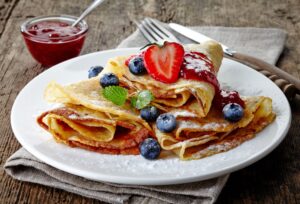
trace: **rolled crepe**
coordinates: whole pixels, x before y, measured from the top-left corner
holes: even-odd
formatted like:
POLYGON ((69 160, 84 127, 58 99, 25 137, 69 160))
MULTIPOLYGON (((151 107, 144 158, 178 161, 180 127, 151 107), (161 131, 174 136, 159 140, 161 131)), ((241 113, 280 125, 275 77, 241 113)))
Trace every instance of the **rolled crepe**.
POLYGON ((190 111, 188 107, 194 104, 188 104, 180 109, 169 112, 177 118, 177 127, 172 133, 164 133, 158 130, 156 126, 154 125, 155 134, 162 148, 166 150, 170 150, 179 156, 179 158, 183 160, 198 159, 229 150, 241 144, 241 143, 254 137, 256 133, 261 130, 275 119, 275 115, 272 111, 272 99, 265 97, 259 96, 255 97, 244 97, 245 104, 244 115, 240 121, 233 123, 224 119, 222 112, 214 108, 212 108, 206 117, 200 118, 190 111))
POLYGON ((102 93, 102 89, 98 81, 95 77, 94 79, 86 80, 73 84, 65 86, 52 82, 48 85, 45 91, 45 99, 50 102, 61 103, 64 105, 60 108, 48 111, 42 114, 37 120, 40 125, 52 134, 57 141, 71 146, 75 146, 103 153, 118 154, 139 154, 138 145, 142 141, 154 133, 148 123, 141 119, 138 112, 130 106, 129 101, 122 106, 118 106, 103 98, 102 93))
MULTIPOLYGON (((222 113, 211 104, 215 94, 214 88, 209 82, 189 80, 181 78, 175 83, 167 84, 156 81, 146 74, 141 76, 132 75, 125 63, 126 57, 116 57, 108 61, 105 68, 98 77, 93 78, 65 86, 52 82, 47 87, 45 91, 45 98, 48 102, 61 103, 63 107, 44 112, 37 120, 42 127, 51 133, 56 140, 72 147, 78 147, 102 153, 115 154, 139 154, 139 144, 147 137, 156 137, 162 148, 173 152, 183 160, 198 159, 229 150, 254 137, 256 133, 272 122, 276 116, 272 111, 272 102, 270 98, 261 96, 253 97, 244 97, 245 106, 243 118, 234 124, 224 119, 222 113), (177 121, 177 128, 170 133, 164 133, 158 130, 154 123, 150 125, 139 116, 139 110, 132 107, 129 99, 123 106, 118 106, 103 97, 102 88, 99 84, 99 78, 106 73, 114 73, 120 78, 120 85, 128 89, 129 97, 142 90, 149 90, 155 95, 155 99, 152 103, 164 112, 168 112, 174 115, 177 121)), ((206 54, 213 65, 216 74, 221 64, 223 54, 220 44, 213 42, 209 42, 201 45, 189 45, 185 47, 185 51, 196 51, 206 54)))
MULTIPOLYGON (((215 93, 215 89, 211 84, 204 81, 187 80, 183 78, 179 78, 178 81, 172 84, 167 84, 157 81, 147 74, 140 76, 135 75, 131 73, 125 63, 129 56, 123 56, 110 59, 102 72, 101 71, 100 77, 106 73, 115 73, 119 78, 122 86, 126 87, 133 94, 142 90, 150 90, 155 97, 153 104, 164 111, 168 111, 172 108, 176 107, 180 107, 187 103, 189 100, 193 100, 197 101, 198 107, 195 111, 199 117, 204 117, 209 112, 215 93)), ((209 41, 203 44, 191 45, 184 46, 185 51, 199 52, 206 55, 213 65, 215 74, 217 74, 223 58, 223 54, 222 47, 217 43, 213 41, 209 41)))

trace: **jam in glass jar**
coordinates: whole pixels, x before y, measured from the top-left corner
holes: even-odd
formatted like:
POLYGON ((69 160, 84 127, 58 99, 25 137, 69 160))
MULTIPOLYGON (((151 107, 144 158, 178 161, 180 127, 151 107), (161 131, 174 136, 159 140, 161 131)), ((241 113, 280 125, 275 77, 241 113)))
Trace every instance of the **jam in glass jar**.
POLYGON ((49 67, 61 62, 77 56, 79 55, 83 46, 84 42, 88 29, 87 23, 83 20, 74 27, 70 26, 76 21, 77 17, 64 15, 60 15, 54 16, 47 16, 37 17, 29 20, 25 22, 21 25, 21 32, 22 34, 28 49, 33 57, 35 59, 44 66, 49 67))

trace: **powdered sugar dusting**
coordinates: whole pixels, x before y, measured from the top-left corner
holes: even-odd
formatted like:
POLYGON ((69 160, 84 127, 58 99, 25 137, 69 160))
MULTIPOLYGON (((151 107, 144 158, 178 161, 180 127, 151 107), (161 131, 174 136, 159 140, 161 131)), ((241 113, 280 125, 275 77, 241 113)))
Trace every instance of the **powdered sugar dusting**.
POLYGON ((196 129, 200 128, 200 125, 199 124, 192 121, 185 120, 183 121, 179 121, 178 123, 178 127, 185 129, 196 129))
POLYGON ((207 56, 201 53, 195 54, 197 53, 187 51, 185 54, 184 60, 183 64, 185 68, 189 70, 193 69, 196 73, 198 73, 202 71, 206 71, 210 72, 213 70, 211 70, 212 68, 208 65, 211 65, 211 61, 207 58, 207 56), (203 55, 203 57, 201 57, 197 54, 203 55))
POLYGON ((68 116, 68 118, 73 119, 78 119, 80 117, 76 114, 72 114, 68 116))
POLYGON ((196 114, 189 111, 183 110, 179 110, 175 111, 169 112, 177 118, 178 117, 197 117, 197 116, 196 114))
POLYGON ((68 116, 69 119, 97 119, 97 118, 90 115, 78 114, 74 114, 74 113, 68 116))
POLYGON ((208 68, 205 61, 198 59, 194 59, 190 57, 185 57, 186 67, 186 69, 194 69, 196 73, 206 70, 204 71, 210 71, 210 70, 209 66, 208 68))
POLYGON ((87 102, 91 103, 98 106, 103 106, 107 105, 107 102, 102 101, 98 100, 87 100, 87 102))
POLYGON ((201 126, 202 129, 205 130, 212 130, 224 128, 226 127, 226 124, 222 123, 210 122, 212 123, 206 123, 202 125, 201 126))
POLYGON ((99 98, 99 94, 101 94, 97 91, 92 91, 90 94, 91 97, 95 98, 99 98))

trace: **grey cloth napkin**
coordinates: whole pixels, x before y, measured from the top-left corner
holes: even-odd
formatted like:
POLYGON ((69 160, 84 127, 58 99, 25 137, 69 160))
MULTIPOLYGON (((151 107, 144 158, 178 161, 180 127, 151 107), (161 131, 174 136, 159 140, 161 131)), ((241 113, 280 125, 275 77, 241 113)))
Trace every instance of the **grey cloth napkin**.
MULTIPOLYGON (((224 44, 233 50, 259 58, 271 64, 275 64, 284 48, 284 44, 286 39, 286 32, 283 30, 275 28, 254 28, 248 27, 244 28, 222 27, 190 27, 192 29, 210 37, 224 44)), ((148 43, 141 33, 137 30, 131 35, 120 43, 119 48, 128 47, 140 47, 148 43)), ((184 43, 192 43, 194 42, 174 32, 173 33, 184 43)))
MULTIPOLYGON (((69 174, 54 168, 37 159, 22 147, 7 160, 4 167, 7 174, 18 180, 36 183, 61 189, 84 196, 110 203, 142 203, 146 204, 163 203, 214 203, 217 199, 229 176, 225 175, 214 179, 186 184, 159 186, 143 186, 125 185, 92 181, 84 178, 69 174)), ((286 37, 286 33, 282 30, 276 29, 240 28, 210 27, 191 27, 195 30, 203 33, 241 52, 258 57, 274 65, 283 49, 286 37)), ((138 30, 120 43, 119 47, 141 47, 147 43, 138 30)), ((183 42, 188 43, 189 41, 180 37, 183 42)))

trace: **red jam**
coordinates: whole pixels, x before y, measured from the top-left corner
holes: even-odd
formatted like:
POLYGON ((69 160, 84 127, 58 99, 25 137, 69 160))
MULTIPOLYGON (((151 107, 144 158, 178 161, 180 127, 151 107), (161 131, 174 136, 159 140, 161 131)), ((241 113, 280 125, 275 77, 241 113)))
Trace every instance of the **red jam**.
POLYGON ((236 103, 240 105, 244 108, 245 106, 244 102, 236 91, 229 91, 221 90, 220 87, 219 83, 215 74, 215 73, 212 62, 205 55, 201 53, 195 52, 186 52, 184 57, 184 61, 181 69, 180 76, 186 79, 188 79, 208 82, 208 83, 212 84, 215 89, 216 94, 215 95, 213 103, 218 109, 222 110, 225 105, 229 103, 236 103))
POLYGON ((135 54, 128 57, 125 61, 125 65, 128 66, 131 59, 132 59, 138 56, 143 57, 144 51, 138 54, 135 54))
POLYGON ((130 61, 130 60, 136 57, 137 56, 139 55, 131 55, 127 60, 126 58, 125 65, 128 66, 130 61))
POLYGON ((48 21, 41 21, 31 25, 24 32, 22 29, 22 33, 28 48, 34 58, 43 65, 48 67, 71 58, 78 56, 83 46, 87 29, 84 32, 81 27, 73 27, 69 24, 65 22, 59 21, 50 20, 48 21))
POLYGON ((243 100, 240 97, 238 92, 237 91, 233 91, 219 90, 218 94, 215 95, 213 103, 218 109, 222 110, 225 105, 229 103, 236 103, 240 105, 244 108, 245 108, 245 104, 243 100))
POLYGON ((220 86, 218 81, 215 75, 212 63, 210 61, 206 56, 200 53, 192 52, 187 52, 184 57, 184 61, 181 69, 180 76, 186 79, 189 79, 201 81, 205 81, 212 84, 217 92, 218 92, 220 86))

